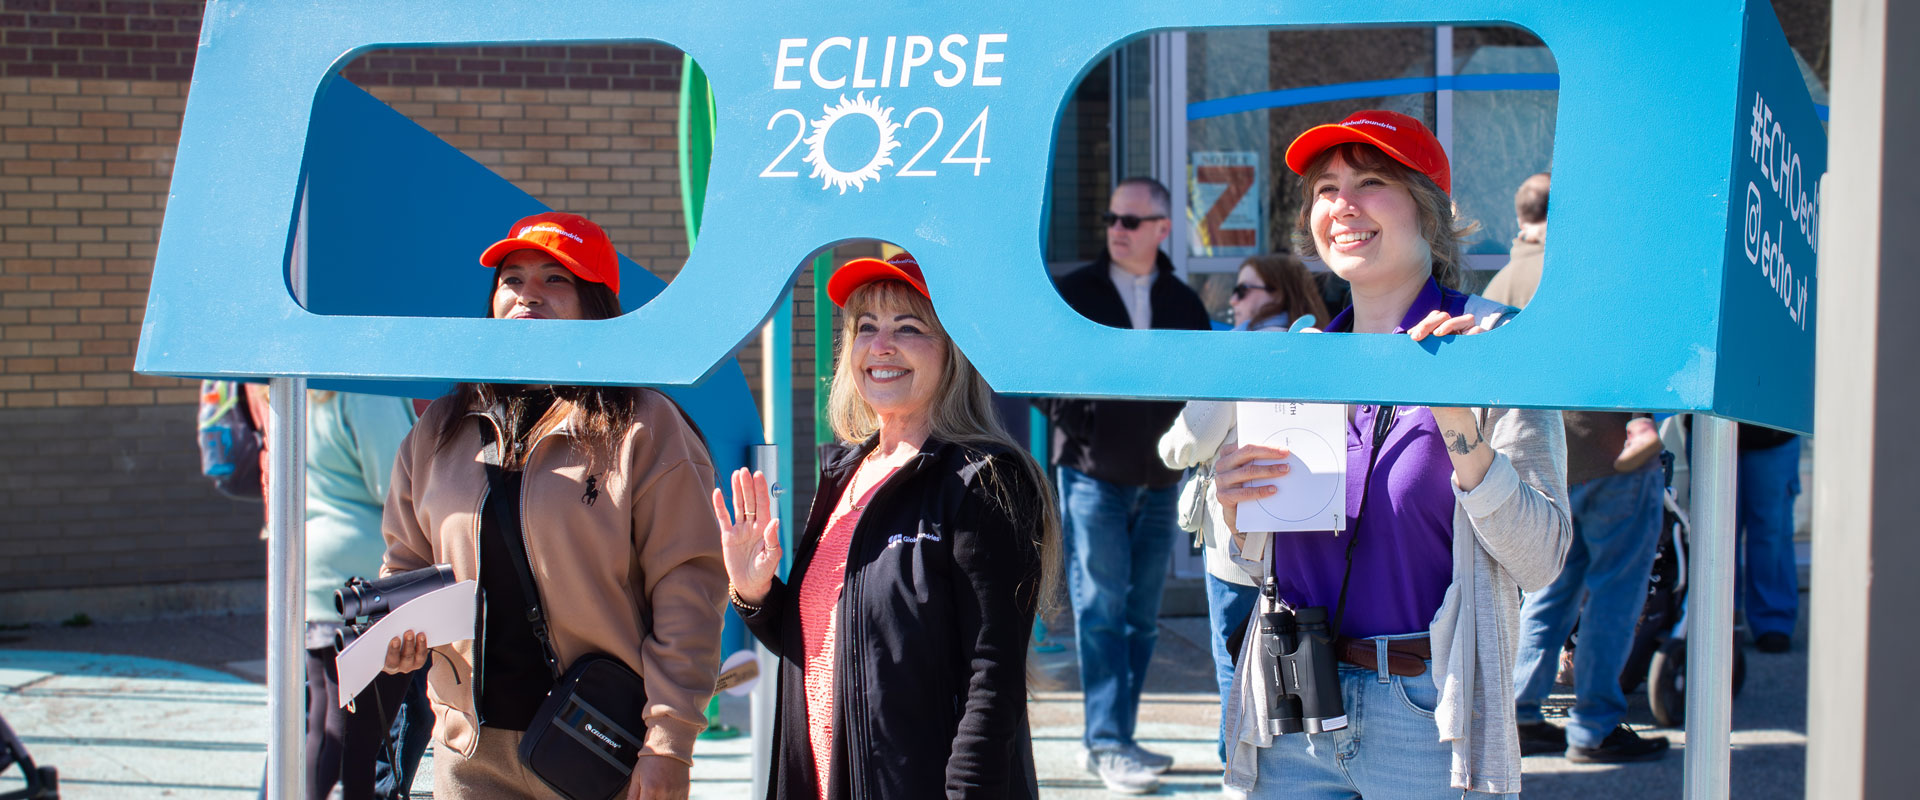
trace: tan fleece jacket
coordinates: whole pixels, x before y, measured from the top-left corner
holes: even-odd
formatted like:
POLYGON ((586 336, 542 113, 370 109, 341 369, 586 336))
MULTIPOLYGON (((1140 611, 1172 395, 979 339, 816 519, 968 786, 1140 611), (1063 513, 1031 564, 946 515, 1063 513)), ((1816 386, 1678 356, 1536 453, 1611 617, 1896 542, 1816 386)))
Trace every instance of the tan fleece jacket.
MULTIPOLYGON (((714 690, 727 582, 720 554, 720 538, 708 497, 714 486, 714 470, 705 447, 665 396, 645 390, 636 412, 636 423, 620 438, 616 456, 590 467, 585 449, 565 424, 530 445, 523 486, 522 519, 531 562, 562 669, 584 654, 597 651, 619 659, 643 677, 648 695, 644 755, 668 756, 690 764, 695 737, 705 726, 704 710, 714 690)), ((448 414, 466 412, 444 397, 433 404, 399 448, 381 528, 387 545, 383 575, 448 562, 458 580, 479 579, 477 545, 487 481, 478 426, 468 422, 448 445, 439 447, 439 431, 448 414)), ((468 640, 437 648, 430 657, 429 694, 436 716, 436 739, 468 756, 474 752, 479 734, 472 690, 473 642, 468 640)))

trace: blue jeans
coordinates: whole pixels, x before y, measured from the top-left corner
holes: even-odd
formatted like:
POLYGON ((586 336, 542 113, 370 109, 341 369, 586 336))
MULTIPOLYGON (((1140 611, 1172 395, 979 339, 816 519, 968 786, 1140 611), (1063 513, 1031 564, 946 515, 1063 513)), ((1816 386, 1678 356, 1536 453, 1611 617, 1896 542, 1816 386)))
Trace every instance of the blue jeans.
POLYGON ((1794 543, 1794 504, 1800 489, 1798 474, 1802 440, 1798 438, 1770 449, 1742 451, 1738 457, 1736 524, 1745 537, 1744 570, 1744 606, 1747 623, 1755 636, 1770 633, 1793 634, 1797 620, 1798 580, 1794 543))
POLYGON ((1231 691, 1237 653, 1230 645, 1229 639, 1236 630, 1249 622, 1259 591, 1256 587, 1238 584, 1222 580, 1209 573, 1205 577, 1205 583, 1209 622, 1210 644, 1216 672, 1216 681, 1221 697, 1221 724, 1218 756, 1225 761, 1224 739, 1228 697, 1231 691))
POLYGON ((1352 800, 1357 797, 1384 800, 1446 800, 1493 796, 1451 788, 1451 745, 1440 741, 1434 713, 1439 698, 1430 669, 1420 676, 1404 677, 1341 663, 1338 673, 1349 724, 1344 729, 1318 734, 1295 733, 1276 737, 1274 746, 1259 751, 1257 782, 1249 797, 1294 800, 1352 800))
POLYGON ((1646 598, 1651 565, 1657 550, 1663 511, 1662 474, 1657 467, 1585 481, 1569 488, 1570 502, 1575 535, 1561 573, 1549 586, 1526 595, 1521 612, 1521 640, 1514 674, 1517 720, 1522 723, 1544 721, 1540 705, 1552 687, 1558 667, 1559 653, 1577 617, 1580 622, 1580 640, 1574 656, 1575 704, 1566 730, 1569 745, 1595 748, 1620 723, 1628 707, 1619 681, 1646 598))
POLYGON ((398 744, 403 769, 397 771, 390 755, 384 755, 375 761, 374 773, 376 798, 399 798, 407 795, 417 775, 416 769, 423 757, 432 734, 434 719, 426 694, 427 686, 427 670, 416 671, 390 731, 391 741, 398 744))
POLYGON ((1086 728, 1083 743, 1091 750, 1133 745, 1139 703, 1146 674, 1157 640, 1157 619, 1176 532, 1175 515, 1178 486, 1156 489, 1111 484, 1063 466, 1058 469, 1070 599, 1073 608, 1080 675, 1084 698, 1086 728))

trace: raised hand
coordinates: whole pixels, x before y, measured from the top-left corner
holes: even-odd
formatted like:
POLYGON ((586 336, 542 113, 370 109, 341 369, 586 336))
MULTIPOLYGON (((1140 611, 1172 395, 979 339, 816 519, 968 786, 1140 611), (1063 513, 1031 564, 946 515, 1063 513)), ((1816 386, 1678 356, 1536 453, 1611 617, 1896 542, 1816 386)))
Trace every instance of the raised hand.
POLYGON ((734 590, 740 600, 750 605, 759 605, 764 601, 781 561, 782 553, 779 537, 779 522, 765 475, 742 468, 731 474, 734 512, 730 514, 721 490, 715 488, 712 497, 713 509, 722 533, 723 561, 734 590))

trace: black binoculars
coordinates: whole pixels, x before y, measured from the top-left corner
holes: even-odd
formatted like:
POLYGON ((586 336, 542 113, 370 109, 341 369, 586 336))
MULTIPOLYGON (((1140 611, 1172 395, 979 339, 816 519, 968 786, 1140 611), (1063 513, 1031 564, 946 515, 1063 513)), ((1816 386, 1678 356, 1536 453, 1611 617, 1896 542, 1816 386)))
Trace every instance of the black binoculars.
POLYGON ((1262 592, 1277 610, 1259 614, 1259 634, 1270 665, 1267 681, 1270 688, 1268 715, 1270 735, 1304 732, 1319 733, 1347 728, 1333 645, 1325 607, 1292 608, 1279 601, 1275 579, 1267 578, 1262 592))
POLYGON ((437 564, 431 566, 372 580, 359 577, 350 578, 343 588, 336 590, 334 597, 336 609, 346 624, 335 636, 336 652, 344 649, 388 612, 424 595, 455 583, 450 564, 437 564))

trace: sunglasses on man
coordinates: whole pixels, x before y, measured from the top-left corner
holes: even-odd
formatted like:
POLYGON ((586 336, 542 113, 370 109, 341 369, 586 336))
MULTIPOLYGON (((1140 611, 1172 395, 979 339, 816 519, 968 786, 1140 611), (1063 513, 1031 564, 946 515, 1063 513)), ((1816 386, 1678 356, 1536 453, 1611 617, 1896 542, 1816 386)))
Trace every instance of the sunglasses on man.
POLYGON ((1158 215, 1138 216, 1129 214, 1121 215, 1108 211, 1100 215, 1104 227, 1110 227, 1117 222, 1126 230, 1137 230, 1143 222, 1166 219, 1166 215, 1158 215))

